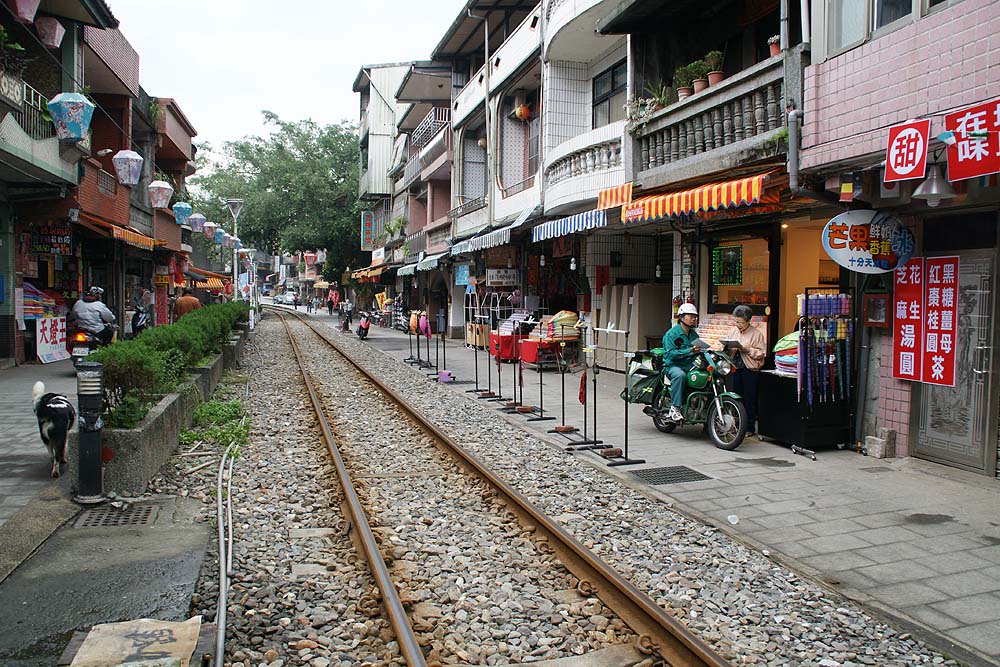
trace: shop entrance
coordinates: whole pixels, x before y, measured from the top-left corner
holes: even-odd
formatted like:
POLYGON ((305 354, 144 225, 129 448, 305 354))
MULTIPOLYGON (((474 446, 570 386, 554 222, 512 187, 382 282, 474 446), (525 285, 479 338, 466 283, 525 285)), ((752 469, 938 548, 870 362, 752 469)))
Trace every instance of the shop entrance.
POLYGON ((994 381, 997 360, 993 318, 996 311, 996 219, 994 215, 952 217, 926 221, 924 243, 926 256, 958 255, 960 259, 958 300, 955 387, 920 385, 919 409, 915 453, 917 457, 990 475, 996 475, 997 457, 997 413, 998 383, 994 381))

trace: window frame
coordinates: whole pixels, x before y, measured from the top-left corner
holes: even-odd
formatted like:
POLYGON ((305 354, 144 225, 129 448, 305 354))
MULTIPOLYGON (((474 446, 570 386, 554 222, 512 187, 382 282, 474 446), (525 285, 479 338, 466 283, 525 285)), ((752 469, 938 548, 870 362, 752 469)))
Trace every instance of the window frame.
POLYGON ((591 130, 613 123, 610 102, 614 97, 622 93, 627 93, 628 70, 627 66, 628 58, 623 58, 600 72, 591 79, 591 130), (608 103, 608 122, 600 125, 596 125, 596 116, 597 108, 606 102, 608 103), (597 94, 597 81, 607 74, 611 77, 611 87, 607 92, 600 95, 597 94), (620 86, 615 87, 614 82, 615 69, 623 68, 623 80, 620 86))
POLYGON ((864 33, 861 38, 841 46, 835 46, 832 37, 835 15, 833 7, 837 0, 827 0, 824 4, 825 23, 824 30, 824 38, 826 42, 827 59, 835 57, 859 47, 870 41, 875 40, 921 19, 943 6, 950 6, 963 0, 945 0, 936 7, 931 8, 929 0, 911 0, 910 13, 892 22, 878 28, 874 27, 875 15, 875 4, 879 0, 864 0, 865 6, 864 33))

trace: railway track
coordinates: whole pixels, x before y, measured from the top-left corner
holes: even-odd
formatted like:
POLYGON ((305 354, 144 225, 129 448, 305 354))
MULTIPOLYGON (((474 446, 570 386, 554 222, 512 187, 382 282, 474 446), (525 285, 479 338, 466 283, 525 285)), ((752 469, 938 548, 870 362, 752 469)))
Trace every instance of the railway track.
MULTIPOLYGON (((542 613, 548 608, 545 597, 574 582, 581 596, 598 598, 629 629, 615 634, 614 618, 586 644, 562 641, 571 656, 599 646, 633 639, 640 650, 675 666, 726 665, 730 664, 580 542, 393 391, 342 353, 327 335, 299 316, 290 324, 289 312, 274 308, 284 324, 340 482, 354 534, 378 588, 380 603, 396 636, 400 650, 408 665, 423 665, 438 658, 444 662, 467 661, 469 653, 453 635, 433 643, 435 619, 468 616, 468 608, 478 613, 484 635, 512 650, 502 635, 510 631, 512 642, 523 637, 525 626, 510 622, 489 629, 489 612, 480 613, 481 606, 489 607, 491 592, 512 593, 510 582, 493 584, 479 566, 490 559, 503 561, 541 597, 542 613), (443 526, 457 538, 480 549, 478 556, 458 555, 454 544, 443 550, 423 540, 443 526), (390 420, 403 447, 370 439, 363 447, 365 426, 390 420), (292 329, 307 330, 335 353, 336 362, 299 346, 292 329), (369 408, 349 416, 329 416, 346 394, 356 398, 360 390, 369 408), (424 559, 440 576, 422 574, 410 559, 416 551, 430 557, 424 559), (342 454, 337 444, 343 439, 357 443, 348 455, 342 454), (367 517, 363 498, 381 519, 373 525, 367 517), (548 562, 547 572, 525 570, 548 562), (347 377, 351 372, 364 377, 355 381, 347 377), (415 608, 425 612, 412 618, 415 608), (431 590, 445 583, 444 590, 431 590)), ((510 607, 527 619, 540 612, 532 598, 526 603, 512 594, 510 607)), ((562 607, 556 634, 587 624, 562 607)), ((581 616, 595 616, 593 608, 577 605, 581 616)), ((467 640, 482 643, 482 635, 467 640)))

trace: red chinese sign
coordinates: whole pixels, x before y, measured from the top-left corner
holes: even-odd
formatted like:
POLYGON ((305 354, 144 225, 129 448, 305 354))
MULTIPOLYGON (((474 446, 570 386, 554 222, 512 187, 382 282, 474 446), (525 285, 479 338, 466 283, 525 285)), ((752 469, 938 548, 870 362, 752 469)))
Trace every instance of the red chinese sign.
POLYGON ((914 258, 895 272, 893 344, 893 378, 954 387, 955 375, 958 316, 957 306, 958 296, 959 257, 936 257, 932 258, 914 258))
POLYGON ((923 383, 949 386, 955 386, 955 373, 957 333, 957 313, 959 257, 951 257, 925 258, 925 311, 922 379, 923 383))
POLYGON ((374 211, 361 211, 361 250, 370 251, 374 248, 374 211))
POLYGON ((67 345, 66 317, 50 317, 36 320, 36 351, 38 359, 43 363, 49 363, 66 359, 70 356, 67 345))
POLYGON ((884 177, 884 182, 891 182, 912 179, 923 178, 925 173, 931 121, 927 119, 900 124, 890 128, 884 177))
POLYGON ((948 180, 957 181, 1000 172, 1000 99, 989 102, 969 107, 953 113, 945 115, 945 129, 954 132, 956 143, 947 147, 948 180))
POLYGON ((923 359, 923 346, 924 258, 912 258, 905 264, 895 270, 893 342, 893 377, 904 380, 921 381, 921 366, 923 359))

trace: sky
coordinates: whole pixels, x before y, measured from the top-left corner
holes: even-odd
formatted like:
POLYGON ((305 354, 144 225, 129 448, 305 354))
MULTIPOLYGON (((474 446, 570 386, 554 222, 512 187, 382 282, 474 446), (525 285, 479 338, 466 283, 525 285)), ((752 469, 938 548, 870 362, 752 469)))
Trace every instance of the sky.
POLYGON ((107 0, 126 38, 140 55, 140 83, 150 96, 174 98, 197 131, 196 143, 209 142, 217 150, 224 141, 267 133, 260 111, 265 109, 275 112, 283 120, 311 119, 322 124, 359 120, 358 95, 350 90, 362 64, 425 59, 466 4, 463 0, 202 0, 173 0, 164 3, 147 0, 107 0))

